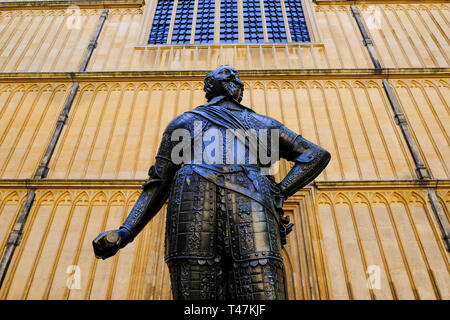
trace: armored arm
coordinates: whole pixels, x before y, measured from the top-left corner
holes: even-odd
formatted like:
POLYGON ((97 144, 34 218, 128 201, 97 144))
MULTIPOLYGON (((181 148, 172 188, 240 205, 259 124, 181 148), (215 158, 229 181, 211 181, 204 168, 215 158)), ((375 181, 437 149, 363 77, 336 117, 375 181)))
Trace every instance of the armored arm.
POLYGON ((93 242, 94 251, 97 258, 105 259, 116 254, 118 250, 124 247, 134 239, 145 226, 160 210, 168 198, 171 184, 177 167, 171 162, 161 158, 157 158, 155 165, 150 168, 149 173, 149 178, 142 187, 142 192, 125 221, 118 230, 113 230, 104 232, 97 237, 93 242))
POLYGON ((125 229, 131 234, 130 242, 135 238, 144 227, 160 210, 166 201, 169 195, 172 180, 176 171, 175 165, 169 161, 161 158, 157 158, 155 165, 150 168, 149 173, 149 178, 142 187, 142 192, 140 196, 123 224, 119 227, 125 229))
POLYGON ((125 221, 117 230, 111 230, 102 233, 93 240, 93 244, 94 252, 97 258, 105 259, 116 254, 118 250, 124 247, 134 239, 145 226, 160 210, 168 198, 172 181, 180 165, 174 164, 171 160, 171 153, 174 143, 171 139, 171 134, 175 128, 181 124, 177 117, 169 125, 164 133, 156 158, 156 163, 149 169, 149 178, 142 186, 142 192, 125 221))
POLYGON ((294 194, 313 180, 325 169, 331 158, 331 154, 319 146, 305 139, 301 135, 297 135, 285 127, 280 130, 280 141, 284 142, 285 152, 284 158, 295 163, 293 167, 282 181, 278 185, 284 197, 287 198, 294 194))
POLYGON ((281 125, 280 130, 280 156, 295 163, 293 167, 281 182, 277 184, 275 199, 275 207, 279 213, 281 222, 279 226, 280 234, 280 238, 283 245, 286 244, 287 235, 292 231, 293 225, 290 221, 289 216, 284 216, 283 205, 284 201, 305 186, 320 174, 329 162, 331 157, 330 153, 319 146, 305 139, 301 136, 281 125))
POLYGON ((280 157, 284 158, 295 163, 293 167, 284 178, 281 182, 276 185, 274 189, 274 205, 280 217, 280 222, 279 226, 280 238, 282 245, 286 244, 287 235, 292 231, 293 225, 290 221, 289 216, 284 216, 283 205, 284 201, 306 185, 319 175, 330 161, 331 156, 327 151, 302 137, 302 136, 295 133, 279 123, 279 127, 280 157))

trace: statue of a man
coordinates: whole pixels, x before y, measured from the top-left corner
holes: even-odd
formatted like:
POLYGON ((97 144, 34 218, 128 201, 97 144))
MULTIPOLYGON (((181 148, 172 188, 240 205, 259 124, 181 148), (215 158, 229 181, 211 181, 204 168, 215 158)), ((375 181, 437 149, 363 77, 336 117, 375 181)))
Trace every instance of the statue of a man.
POLYGON ((185 113, 172 120, 164 132, 155 163, 149 170, 149 178, 142 187, 142 193, 122 226, 117 230, 103 232, 93 242, 96 257, 106 259, 131 242, 168 200, 165 241, 165 259, 170 270, 171 286, 174 299, 245 300, 286 299, 285 277, 281 250, 292 227, 282 209, 284 200, 312 181, 328 164, 331 156, 327 151, 288 129, 277 120, 257 113, 240 104, 245 89, 237 71, 226 64, 207 74, 204 81, 204 88, 208 103, 185 113), (295 163, 285 178, 278 184, 268 170, 280 157, 295 163))

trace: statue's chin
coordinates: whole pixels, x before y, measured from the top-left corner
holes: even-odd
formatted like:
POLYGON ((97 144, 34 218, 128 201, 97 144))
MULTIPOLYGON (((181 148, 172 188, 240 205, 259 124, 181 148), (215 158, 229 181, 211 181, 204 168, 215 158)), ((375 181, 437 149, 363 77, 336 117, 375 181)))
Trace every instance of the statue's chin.
POLYGON ((232 81, 227 81, 229 82, 225 82, 222 84, 225 90, 229 96, 234 98, 236 101, 240 102, 240 99, 242 88, 241 86, 232 81))

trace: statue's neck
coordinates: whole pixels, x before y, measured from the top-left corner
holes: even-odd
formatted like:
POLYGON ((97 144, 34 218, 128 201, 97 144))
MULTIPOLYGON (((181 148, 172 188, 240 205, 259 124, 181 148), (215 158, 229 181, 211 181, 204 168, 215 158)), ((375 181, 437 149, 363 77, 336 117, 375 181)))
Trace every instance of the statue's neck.
POLYGON ((217 105, 228 107, 235 109, 244 110, 244 107, 242 106, 238 103, 232 99, 225 97, 225 98, 218 102, 217 105))

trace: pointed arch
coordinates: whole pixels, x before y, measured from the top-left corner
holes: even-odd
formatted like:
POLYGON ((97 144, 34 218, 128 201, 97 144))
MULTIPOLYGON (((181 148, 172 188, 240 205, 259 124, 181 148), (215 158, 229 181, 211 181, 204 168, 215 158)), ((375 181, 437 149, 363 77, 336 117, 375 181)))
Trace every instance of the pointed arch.
POLYGON ((145 91, 149 91, 149 85, 146 83, 143 83, 139 84, 136 90, 138 92, 145 91))
POLYGON ((49 190, 48 190, 39 197, 39 201, 37 202, 38 206, 47 205, 53 205, 55 202, 55 196, 53 191, 49 190))
POLYGON ((416 191, 412 191, 412 192, 408 194, 408 196, 406 200, 409 203, 420 203, 422 206, 426 204, 426 202, 424 198, 418 193, 416 191))
POLYGON ((41 95, 44 92, 53 92, 55 88, 54 88, 52 84, 45 84, 45 85, 41 87, 39 91, 41 95))
POLYGON ((344 193, 340 192, 335 195, 333 203, 335 205, 339 205, 344 204, 350 206, 351 202, 350 200, 344 193))
POLYGON ((177 89, 177 85, 174 83, 168 83, 165 88, 166 91, 176 91, 177 89))
POLYGON ((56 86, 53 90, 56 92, 65 92, 67 91, 67 87, 66 84, 60 84, 56 86))
POLYGON ((118 91, 122 91, 122 84, 120 83, 115 83, 109 88, 111 92, 118 91))
POLYGON ((127 201, 127 205, 130 206, 132 204, 136 203, 140 195, 140 192, 138 191, 134 191, 136 192, 131 193, 128 198, 127 201))
POLYGON ((359 88, 366 89, 366 84, 359 80, 354 80, 352 84, 353 88, 359 88))
POLYGON ((104 84, 102 84, 96 89, 93 87, 95 86, 90 83, 89 84, 82 86, 80 92, 80 96, 84 94, 86 92, 93 92, 94 90, 99 90, 98 88, 101 88, 102 86, 106 87, 106 85, 104 84))
POLYGON ((103 83, 102 83, 96 87, 95 91, 96 93, 101 92, 108 92, 110 88, 110 85, 103 83))
POLYGON ((20 198, 18 192, 14 190, 5 196, 4 195, 3 201, 2 201, 4 205, 10 204, 8 205, 15 204, 19 204, 20 200, 20 198))
POLYGON ((151 87, 151 91, 160 91, 162 90, 162 86, 161 83, 154 83, 151 87))
POLYGON ((376 204, 382 204, 386 206, 388 205, 388 201, 387 200, 381 193, 377 192, 376 192, 372 195, 371 199, 371 203, 376 204))
POLYGON ((380 88, 380 84, 373 80, 369 80, 367 84, 367 88, 374 88, 378 89, 380 88))
POLYGON ((363 194, 361 192, 357 192, 353 197, 352 200, 352 204, 362 204, 369 205, 370 203, 369 199, 363 194))
POLYGON ((7 92, 11 93, 13 89, 12 88, 11 84, 6 84, 0 88, 0 94, 5 93, 3 92, 7 92))
POLYGON ((129 83, 125 85, 124 86, 123 91, 136 91, 136 87, 134 83, 129 83))
POLYGON ((412 88, 422 88, 423 86, 423 84, 416 80, 411 80, 409 83, 409 87, 412 88))
POLYGON ((110 205, 119 206, 123 206, 125 203, 125 198, 123 194, 124 193, 120 191, 116 191, 111 197, 109 201, 110 205))
POLYGON ((106 205, 107 203, 107 198, 106 194, 102 191, 100 191, 95 194, 96 195, 92 198, 91 203, 94 205, 106 205))
POLYGON ((90 201, 88 193, 85 191, 83 191, 75 197, 74 201, 73 201, 76 206, 83 206, 81 205, 88 206, 90 202, 90 201))
POLYGON ((296 81, 295 88, 298 89, 307 89, 308 87, 306 83, 307 82, 302 81, 298 81, 297 83, 296 81))
POLYGON ((284 81, 281 85, 281 89, 287 90, 291 90, 294 89, 294 86, 292 85, 293 84, 287 81, 284 81))
POLYGON ((397 192, 393 192, 390 196, 389 199, 389 203, 402 203, 400 204, 406 205, 406 199, 401 194, 397 192))
POLYGON ((333 202, 330 197, 326 194, 325 193, 321 193, 318 198, 317 201, 318 204, 326 204, 331 206, 333 203, 333 202))
POLYGON ((449 88, 450 87, 449 83, 442 79, 438 81, 438 86, 441 87, 449 88))
POLYGON ((258 81, 254 83, 252 89, 255 90, 264 90, 265 88, 264 84, 262 82, 258 81))
MULTIPOLYGON (((39 92, 40 90, 39 86, 36 84, 32 84, 28 85, 25 89, 26 93, 35 92, 39 92)), ((48 86, 49 86, 49 84, 47 84, 43 87, 48 86)))
POLYGON ((279 85, 278 83, 274 81, 270 81, 267 85, 267 89, 270 90, 276 90, 280 89, 279 85))
POLYGON ((192 90, 192 86, 189 83, 185 82, 180 85, 180 90, 184 91, 188 91, 192 90))
POLYGON ((62 193, 62 194, 58 196, 55 202, 57 206, 60 205, 71 205, 72 203, 72 197, 70 192, 68 191, 66 191, 62 193))
POLYGON ((428 79, 427 79, 423 81, 422 86, 425 87, 431 87, 436 89, 436 84, 430 80, 428 79))
POLYGON ((341 80, 340 82, 339 80, 338 86, 339 88, 343 88, 350 89, 351 87, 352 86, 348 83, 349 82, 345 80, 341 80))
POLYGON ((329 80, 324 83, 324 88, 329 89, 329 88, 336 89, 337 89, 337 88, 336 84, 332 81, 329 80))
POLYGON ((204 84, 200 82, 196 82, 193 87, 195 91, 196 90, 203 90, 204 86, 204 84))
POLYGON ((315 80, 313 81, 309 84, 309 88, 312 89, 323 89, 323 88, 322 84, 318 81, 315 80))

